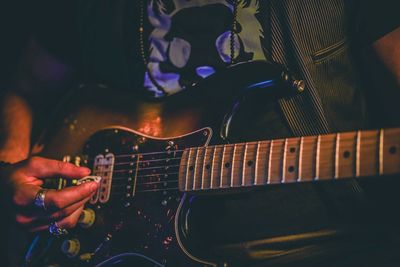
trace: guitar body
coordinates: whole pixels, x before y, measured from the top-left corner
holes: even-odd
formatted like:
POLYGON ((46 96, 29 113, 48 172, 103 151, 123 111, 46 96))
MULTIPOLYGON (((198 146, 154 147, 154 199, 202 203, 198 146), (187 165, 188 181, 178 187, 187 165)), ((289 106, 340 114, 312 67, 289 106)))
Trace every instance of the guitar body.
MULTIPOLYGON (((242 65, 236 68, 242 72, 244 66, 251 74, 249 80, 237 80, 236 69, 206 81, 198 88, 171 97, 162 101, 144 101, 133 93, 111 91, 108 87, 93 85, 82 87, 73 92, 52 125, 48 128, 34 148, 44 157, 69 159, 73 162, 74 156, 79 156, 79 163, 92 168, 92 175, 107 177, 112 173, 112 177, 107 180, 86 208, 94 212, 94 224, 89 227, 79 225, 66 236, 52 241, 49 247, 42 250, 42 246, 34 243, 29 253, 27 266, 45 266, 55 264, 63 266, 244 266, 250 261, 272 260, 285 255, 300 255, 316 249, 318 242, 325 242, 341 236, 338 220, 332 223, 331 217, 322 203, 316 200, 321 192, 314 185, 288 185, 284 188, 278 186, 266 187, 232 193, 207 194, 195 193, 183 193, 178 190, 178 176, 180 160, 184 149, 226 142, 229 129, 225 125, 249 125, 258 123, 258 111, 244 113, 253 115, 252 119, 236 117, 231 108, 241 98, 241 89, 258 81, 263 77, 267 80, 282 79, 282 70, 264 63, 256 65, 242 65), (79 249, 65 253, 69 246, 76 246, 79 242, 79 249), (265 68, 269 69, 271 77, 265 77, 265 68), (302 202, 304 195, 308 196, 308 202, 302 202), (222 90, 221 86, 228 86, 229 90, 222 90), (236 77, 227 82, 227 77, 236 77)), ((239 132, 234 140, 248 139, 239 132)), ((270 96, 277 97, 275 85, 270 96)), ((259 136, 260 140, 269 136, 259 136)), ((46 240, 51 238, 41 236, 46 240)))
MULTIPOLYGON (((98 264, 111 256, 123 255, 121 266, 155 266, 153 261, 169 266, 201 266, 201 264, 188 257, 180 247, 175 232, 175 223, 178 207, 184 199, 184 195, 177 190, 178 184, 176 173, 178 172, 179 162, 176 158, 182 153, 182 149, 192 146, 205 146, 211 138, 211 130, 207 128, 182 136, 170 138, 153 138, 125 128, 114 127, 98 131, 87 140, 79 154, 83 160, 109 154, 122 155, 115 158, 113 171, 114 173, 109 200, 105 203, 100 202, 89 204, 85 207, 95 211, 96 217, 94 225, 86 229, 78 226, 65 238, 55 240, 51 250, 47 254, 48 258, 46 263, 56 263, 67 266, 81 266, 98 264), (80 242, 80 253, 75 257, 68 257, 62 253, 61 248, 66 239, 74 239, 80 242), (96 251, 96 255, 92 257, 90 263, 79 259, 79 255, 96 251), (135 171, 139 166, 141 171, 135 171)), ((93 169, 93 161, 85 163, 93 169)), ((122 260, 118 256, 115 262, 122 260)), ((94 170, 93 174, 101 174, 94 170)))

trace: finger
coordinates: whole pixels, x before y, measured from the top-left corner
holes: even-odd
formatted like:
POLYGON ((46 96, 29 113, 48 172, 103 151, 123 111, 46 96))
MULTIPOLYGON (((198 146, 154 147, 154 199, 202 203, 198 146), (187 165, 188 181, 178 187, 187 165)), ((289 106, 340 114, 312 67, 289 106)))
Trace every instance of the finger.
POLYGON ((88 197, 63 209, 55 212, 54 213, 50 215, 45 217, 47 221, 58 221, 66 217, 67 217, 84 205, 86 202, 90 200, 91 196, 88 197))
POLYGON ((88 197, 61 210, 59 210, 49 215, 49 214, 45 215, 29 214, 20 213, 15 216, 15 221, 22 226, 28 226, 32 227, 40 225, 49 224, 49 222, 56 221, 60 220, 70 215, 82 206, 88 201, 90 200, 91 196, 88 197))
POLYGON ((90 174, 90 169, 83 167, 78 167, 71 163, 54 160, 44 158, 40 157, 33 157, 26 161, 26 165, 24 171, 25 175, 41 178, 48 178, 60 176, 67 178, 79 179, 90 174))
POLYGON ((49 224, 45 224, 47 225, 42 225, 29 228, 29 232, 37 232, 47 230, 48 232, 49 224))
POLYGON ((18 214, 15 216, 15 220, 19 225, 24 226, 30 226, 34 224, 37 221, 39 217, 37 216, 27 216, 22 214, 18 214))
POLYGON ((82 206, 79 208, 70 215, 66 217, 61 220, 57 221, 57 223, 58 227, 67 229, 74 228, 76 225, 81 214, 83 210, 83 206, 82 206))
POLYGON ((45 204, 48 210, 58 210, 63 209, 75 203, 79 202, 92 195, 97 190, 98 186, 98 182, 87 182, 77 186, 69 187, 59 190, 50 190, 46 192, 45 200, 45 204))
MULTIPOLYGON (((80 216, 82 212, 83 208, 83 206, 80 207, 80 208, 75 211, 70 215, 57 222, 57 226, 61 228, 69 229, 75 227, 80 216)), ((36 232, 46 230, 48 230, 50 224, 43 224, 43 225, 31 227, 29 230, 31 232, 36 232)))

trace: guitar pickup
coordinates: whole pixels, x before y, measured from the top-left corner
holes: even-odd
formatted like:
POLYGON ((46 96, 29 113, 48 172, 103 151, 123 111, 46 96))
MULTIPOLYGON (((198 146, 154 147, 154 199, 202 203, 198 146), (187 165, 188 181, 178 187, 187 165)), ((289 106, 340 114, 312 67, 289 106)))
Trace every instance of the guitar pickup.
POLYGON ((100 177, 100 185, 97 192, 93 196, 90 201, 91 204, 95 204, 98 202, 105 203, 109 200, 111 192, 112 179, 115 159, 115 156, 111 153, 105 154, 105 156, 101 154, 96 156, 94 161, 93 170, 93 177, 100 177))

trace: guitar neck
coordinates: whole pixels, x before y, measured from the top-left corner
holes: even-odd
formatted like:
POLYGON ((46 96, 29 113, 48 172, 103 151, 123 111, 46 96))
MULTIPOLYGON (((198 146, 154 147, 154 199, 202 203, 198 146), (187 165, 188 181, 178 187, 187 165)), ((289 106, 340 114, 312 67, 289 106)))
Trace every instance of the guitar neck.
POLYGON ((179 190, 184 191, 191 191, 225 189, 270 184, 279 184, 320 180, 334 180, 355 177, 389 175, 400 173, 400 128, 362 131, 283 139, 193 148, 186 149, 183 153, 179 171, 179 190))

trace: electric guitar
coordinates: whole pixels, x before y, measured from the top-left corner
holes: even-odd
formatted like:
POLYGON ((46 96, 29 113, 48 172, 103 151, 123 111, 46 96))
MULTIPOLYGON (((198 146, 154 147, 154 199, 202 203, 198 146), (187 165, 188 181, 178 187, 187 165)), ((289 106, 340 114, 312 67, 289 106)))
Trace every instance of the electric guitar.
MULTIPOLYGON (((282 186, 295 187, 301 184, 323 184, 330 181, 350 183, 348 178, 359 177, 390 176, 400 174, 400 128, 363 131, 247 142, 229 144, 230 127, 236 123, 242 125, 254 123, 246 117, 240 120, 240 106, 255 93, 273 101, 280 97, 295 94, 302 90, 302 85, 284 67, 262 61, 235 65, 207 79, 202 83, 166 100, 144 101, 131 93, 113 91, 102 85, 83 85, 62 110, 62 114, 35 145, 41 148, 41 155, 52 158, 59 158, 92 168, 92 176, 101 179, 98 191, 87 204, 77 227, 61 238, 54 238, 42 233, 35 237, 25 257, 25 266, 243 266, 247 259, 272 259, 298 252, 300 247, 304 251, 317 241, 330 239, 341 234, 335 227, 324 225, 330 218, 320 217, 316 227, 296 227, 284 222, 272 222, 271 218, 279 218, 279 209, 271 211, 265 207, 273 201, 267 195, 272 191, 281 190, 282 186), (262 247, 264 252, 260 254, 256 247, 262 247)), ((60 178, 46 184, 50 187, 61 188, 75 183, 60 178)), ((314 215, 306 209, 305 216, 314 215)), ((284 205, 284 200, 274 199, 284 205)))

